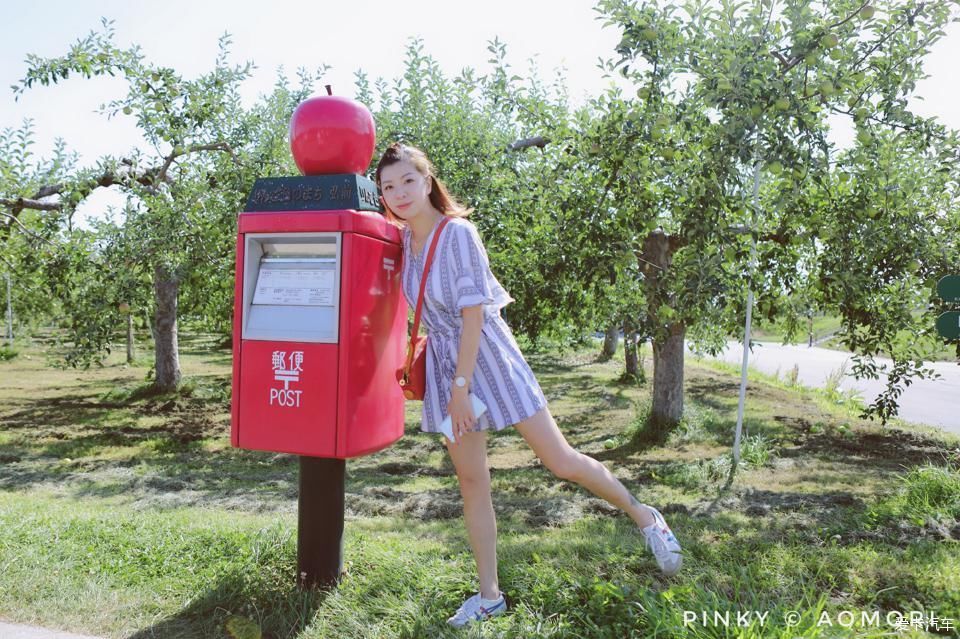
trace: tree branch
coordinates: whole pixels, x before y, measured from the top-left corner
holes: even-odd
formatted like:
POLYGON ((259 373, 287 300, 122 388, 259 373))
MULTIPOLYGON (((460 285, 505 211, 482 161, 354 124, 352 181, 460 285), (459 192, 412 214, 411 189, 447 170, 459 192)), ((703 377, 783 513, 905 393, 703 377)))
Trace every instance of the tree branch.
POLYGON ((921 3, 913 13, 907 13, 904 21, 884 36, 853 65, 853 69, 859 67, 862 62, 884 44, 888 40, 899 31, 907 24, 912 26, 916 18, 922 11, 925 3, 921 3))
POLYGON ((828 25, 827 29, 833 29, 842 25, 850 21, 859 14, 862 9, 867 6, 869 0, 866 0, 848 16, 842 20, 838 22, 828 25))
MULTIPOLYGON (((32 198, 19 197, 15 198, 0 198, 0 207, 5 208, 12 212, 5 216, 15 219, 21 210, 28 209, 46 211, 62 210, 63 206, 61 202, 43 202, 42 198, 61 194, 71 186, 67 184, 60 183, 41 186, 32 198)), ((111 171, 107 171, 98 177, 87 181, 80 190, 84 197, 94 190, 99 187, 108 187, 118 184, 128 184, 134 182, 147 187, 154 187, 160 179, 157 168, 145 169, 141 174, 118 175, 111 171)), ((127 165, 133 165, 129 160, 124 159, 120 162, 127 165)))
POLYGON ((515 151, 524 149, 535 146, 541 148, 552 141, 542 136, 535 136, 529 138, 521 139, 507 146, 508 150, 515 151))
POLYGON ((178 157, 192 153, 202 151, 220 151, 229 153, 236 163, 240 163, 239 159, 230 145, 225 142, 218 142, 216 143, 192 145, 179 152, 173 152, 167 156, 163 165, 157 175, 157 181, 162 182, 167 180, 167 173, 174 160, 178 157))
MULTIPOLYGON (((800 63, 819 43, 819 37, 816 41, 812 42, 809 48, 800 55, 794 56, 791 60, 787 60, 784 56, 777 51, 769 52, 780 61, 783 66, 781 73, 785 74, 800 63)), ((861 10, 869 3, 865 0, 862 5, 852 12, 845 18, 835 23, 828 25, 825 32, 820 37, 830 30, 834 29, 848 22, 858 15, 861 10)))
MULTIPOLYGON (((892 120, 883 119, 871 114, 865 119, 907 132, 916 132, 922 130, 917 126, 913 126, 892 120)), ((855 112, 852 110, 845 110, 836 106, 830 106, 831 113, 847 115, 853 117, 855 112)), ((947 141, 948 134, 941 134, 935 131, 923 131, 933 138, 942 141, 947 141)))
POLYGON ((44 186, 39 189, 35 195, 30 199, 38 200, 48 196, 60 193, 65 187, 61 184, 56 184, 54 185, 44 186))
MULTIPOLYGON (((34 199, 20 197, 15 199, 0 198, 0 206, 19 212, 24 209, 44 210, 48 211, 53 210, 59 210, 63 207, 57 202, 44 202, 34 199)), ((11 214, 3 213, 8 217, 16 221, 16 216, 11 214)))
MULTIPOLYGON (((53 243, 33 232, 20 222, 16 215, 10 213, 0 212, 1 215, 10 219, 6 226, 13 224, 15 224, 21 228, 24 232, 38 240, 51 244, 53 243)), ((52 208, 47 210, 53 210, 52 208)))

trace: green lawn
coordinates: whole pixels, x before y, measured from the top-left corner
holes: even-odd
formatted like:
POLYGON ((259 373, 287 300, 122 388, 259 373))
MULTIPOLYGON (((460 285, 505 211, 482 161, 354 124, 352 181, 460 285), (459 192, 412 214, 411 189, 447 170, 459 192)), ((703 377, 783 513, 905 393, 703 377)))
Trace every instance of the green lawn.
MULTIPOLYGON (((786 344, 807 344, 811 330, 808 323, 803 321, 800 330, 788 341, 786 328, 781 321, 767 325, 756 321, 751 328, 751 338, 755 341, 762 341, 786 344)), ((814 315, 812 331, 815 343, 820 347, 835 350, 848 351, 837 334, 841 327, 841 320, 838 315, 814 315)), ((956 344, 937 339, 932 336, 928 340, 930 345, 925 354, 927 361, 960 361, 956 344)), ((917 339, 916 335, 907 331, 901 331, 896 338, 898 344, 905 345, 917 339)), ((742 329, 740 334, 732 336, 733 339, 742 339, 742 329)), ((921 311, 913 311, 914 318, 919 317, 921 311)), ((933 331, 932 324, 929 330, 933 331)))
POLYGON ((848 613, 921 610, 960 623, 960 443, 931 429, 881 428, 854 418, 855 412, 814 392, 755 375, 748 393, 742 468, 727 486, 738 378, 719 365, 690 359, 686 371, 687 418, 663 446, 642 445, 642 419, 650 387, 618 383, 622 355, 609 362, 596 362, 592 351, 527 353, 559 424, 575 447, 603 461, 641 499, 662 508, 687 552, 684 569, 675 578, 662 578, 630 519, 586 492, 549 475, 512 430, 491 437, 490 459, 499 524, 500 582, 511 612, 469 632, 448 630, 443 621, 474 588, 474 568, 461 520, 456 478, 438 438, 417 433, 419 403, 408 404, 406 436, 388 450, 347 463, 346 573, 337 590, 302 594, 295 589, 297 461, 288 455, 235 450, 229 446, 229 352, 213 350, 210 339, 183 338, 187 393, 176 397, 143 396, 144 362, 129 368, 116 357, 89 371, 51 369, 43 343, 20 349, 20 356, 0 364, 0 619, 113 637, 301 637, 811 637, 952 636, 913 628, 896 633, 886 623, 845 625, 848 613), (769 614, 742 627, 704 624, 702 615, 749 610, 769 614))

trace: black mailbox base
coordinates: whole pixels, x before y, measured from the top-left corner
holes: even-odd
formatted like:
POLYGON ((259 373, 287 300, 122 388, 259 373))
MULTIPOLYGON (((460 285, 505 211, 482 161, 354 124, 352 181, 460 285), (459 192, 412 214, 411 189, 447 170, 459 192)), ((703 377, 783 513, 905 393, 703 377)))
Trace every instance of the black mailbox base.
POLYGON ((324 588, 336 585, 342 572, 343 562, 343 550, 345 475, 345 460, 300 456, 299 494, 298 505, 298 555, 297 584, 300 589, 324 588))

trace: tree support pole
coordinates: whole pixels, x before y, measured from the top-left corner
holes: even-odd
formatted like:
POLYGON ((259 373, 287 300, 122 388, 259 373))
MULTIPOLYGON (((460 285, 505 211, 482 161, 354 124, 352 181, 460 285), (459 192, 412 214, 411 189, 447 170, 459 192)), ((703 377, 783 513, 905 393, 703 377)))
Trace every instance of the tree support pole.
MULTIPOLYGON (((754 169, 753 202, 752 220, 750 225, 751 237, 751 246, 750 261, 748 267, 748 288, 743 346, 740 390, 739 388, 738 410, 734 441, 732 470, 737 468, 740 458, 741 439, 745 401, 751 334, 752 308, 754 300, 753 287, 753 279, 756 268, 757 254, 756 228, 759 210, 760 162, 759 153, 756 153, 754 169)), ((760 137, 758 132, 757 142, 758 152, 760 137)))
POLYGON ((132 364, 134 359, 134 337, 133 318, 132 313, 128 312, 127 315, 127 349, 126 360, 128 364, 132 364))
POLYGON ((9 273, 5 273, 6 287, 6 299, 7 303, 6 316, 8 346, 12 349, 14 342, 13 327, 12 323, 13 317, 11 298, 11 282, 9 273))

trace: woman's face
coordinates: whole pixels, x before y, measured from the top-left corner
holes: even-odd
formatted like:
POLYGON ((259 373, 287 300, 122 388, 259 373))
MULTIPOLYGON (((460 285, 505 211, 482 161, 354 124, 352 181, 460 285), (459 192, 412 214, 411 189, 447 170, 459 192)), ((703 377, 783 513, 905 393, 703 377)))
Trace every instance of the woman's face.
POLYGON ((380 179, 381 194, 386 204, 395 215, 406 222, 430 209, 429 195, 432 189, 431 181, 419 172, 413 164, 408 161, 401 161, 382 168, 380 179))

